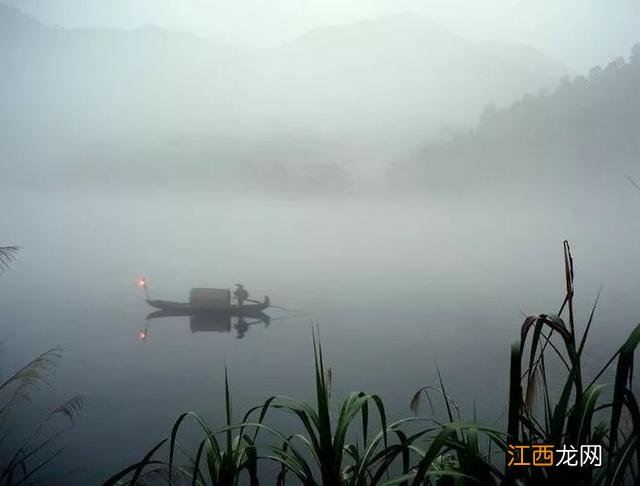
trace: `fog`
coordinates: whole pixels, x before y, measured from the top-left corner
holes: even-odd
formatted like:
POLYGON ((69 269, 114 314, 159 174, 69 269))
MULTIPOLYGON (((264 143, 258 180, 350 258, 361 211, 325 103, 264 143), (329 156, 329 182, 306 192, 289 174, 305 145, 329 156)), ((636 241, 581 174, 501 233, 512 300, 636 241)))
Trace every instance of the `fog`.
POLYGON ((19 257, 0 277, 1 370, 12 370, 52 345, 65 345, 63 359, 50 388, 38 391, 35 408, 20 412, 22 426, 77 392, 88 397, 79 425, 70 433, 59 470, 87 466, 77 475, 81 484, 94 484, 132 462, 167 432, 172 419, 185 409, 197 410, 216 422, 222 414, 221 388, 224 365, 230 366, 236 410, 243 410, 276 393, 310 398, 312 370, 310 320, 319 323, 327 357, 334 369, 336 397, 356 388, 382 394, 394 419, 406 413, 409 396, 422 385, 434 384, 436 364, 447 379, 448 392, 470 413, 474 406, 488 424, 504 419, 509 344, 518 338, 524 314, 554 313, 564 298, 563 240, 571 242, 576 265, 577 315, 582 329, 598 289, 603 288, 586 365, 588 372, 612 352, 637 321, 640 263, 637 257, 640 166, 640 53, 637 12, 631 2, 468 2, 154 2, 22 1, 0 5, 0 245, 20 245, 19 257), (153 298, 185 300, 191 287, 230 287, 242 281, 256 300, 268 295, 277 306, 269 322, 253 322, 244 329, 236 318, 206 333, 188 318, 146 319, 150 309, 135 281, 147 276, 153 298))
POLYGON ((523 93, 553 86, 569 69, 533 48, 471 41, 423 17, 406 14, 381 17, 347 25, 321 27, 277 48, 261 49, 239 47, 151 27, 130 30, 108 29, 69 29, 48 26, 15 10, 2 8, 3 56, 7 74, 2 81, 7 109, 1 122, 5 139, 3 146, 6 181, 15 176, 19 184, 82 185, 112 184, 121 187, 151 184, 168 187, 205 178, 218 190, 239 185, 277 191, 290 172, 293 186, 301 179, 320 179, 319 185, 345 184, 349 173, 381 174, 391 160, 448 131, 472 126, 487 102, 504 107, 523 93))
MULTIPOLYGON (((86 404, 74 428, 64 437, 65 452, 57 462, 55 472, 85 467, 72 476, 84 484, 96 484, 167 435, 174 416, 185 410, 195 410, 217 425, 223 413, 222 374, 225 363, 230 369, 235 410, 242 411, 276 393, 313 399, 310 318, 319 323, 327 361, 331 364, 336 398, 356 388, 382 394, 391 420, 408 414, 408 400, 419 386, 436 384, 436 365, 446 378, 447 389, 467 414, 473 410, 489 424, 504 418, 509 344, 518 337, 524 313, 557 312, 563 296, 562 239, 571 238, 576 264, 576 314, 581 330, 600 286, 603 290, 587 351, 588 374, 607 358, 636 322, 640 311, 637 248, 640 225, 635 217, 640 197, 631 188, 597 209, 566 205, 554 209, 524 205, 474 205, 445 201, 293 201, 253 197, 240 200, 212 196, 170 195, 152 198, 146 193, 116 197, 99 193, 78 198, 77 194, 31 194, 10 198, 20 208, 3 218, 3 231, 23 247, 19 260, 0 280, 0 318, 3 334, 2 368, 11 370, 53 344, 64 344, 64 355, 50 386, 41 388, 20 417, 25 428, 76 392, 86 395, 86 404), (269 327, 257 322, 242 334, 235 321, 217 332, 200 332, 190 319, 177 317, 144 321, 150 309, 135 281, 141 274, 148 278, 151 297, 184 300, 190 287, 246 285, 254 299, 268 294, 276 305, 305 312, 306 316, 281 319, 293 313, 274 309, 269 327), (140 343, 136 334, 144 328, 147 337, 140 343)), ((288 426, 290 419, 283 416, 275 425, 288 426)))
POLYGON ((632 0, 623 0, 610 4, 594 0, 565 0, 561 2, 549 0, 530 0, 515 2, 508 0, 433 0, 426 2, 418 0, 356 0, 346 3, 335 0, 315 1, 276 0, 269 2, 251 0, 221 1, 191 0, 179 2, 151 0, 139 0, 134 3, 124 0, 101 1, 97 0, 61 0, 54 2, 34 0, 3 0, 4 4, 15 6, 49 23, 66 27, 104 27, 133 28, 149 25, 156 25, 167 29, 192 32, 215 40, 257 47, 273 47, 295 39, 313 29, 330 25, 350 24, 361 20, 402 13, 419 14, 470 39, 532 46, 547 53, 577 71, 587 70, 593 65, 606 63, 637 42, 638 18, 637 4, 632 0))
MULTIPOLYGON (((3 182, 28 187, 129 190, 134 188, 266 192, 276 194, 379 194, 389 189, 388 167, 411 159, 426 146, 442 143, 476 128, 485 121, 486 106, 503 111, 525 96, 552 94, 565 78, 588 73, 573 70, 569 60, 526 44, 474 38, 468 28, 462 34, 419 13, 389 13, 373 16, 367 8, 351 23, 318 26, 268 48, 152 26, 139 27, 132 19, 148 10, 143 6, 128 15, 112 3, 109 18, 121 18, 121 27, 82 27, 82 8, 62 26, 48 24, 11 7, 0 8, 1 42, 0 51, 5 71, 1 84, 4 108, 1 117, 3 182)), ((54 12, 37 3, 20 6, 53 22, 54 12)), ((428 172, 439 173, 431 159, 423 164, 428 172)), ((569 107, 570 114, 584 111, 584 104, 569 107)), ((492 154, 485 154, 486 160, 474 165, 492 165, 492 154)), ((230 22, 240 14, 229 6, 230 22)), ((629 54, 630 44, 615 57, 629 54)), ((557 125, 553 130, 572 129, 557 125)), ((248 19, 256 14, 249 8, 248 19)))

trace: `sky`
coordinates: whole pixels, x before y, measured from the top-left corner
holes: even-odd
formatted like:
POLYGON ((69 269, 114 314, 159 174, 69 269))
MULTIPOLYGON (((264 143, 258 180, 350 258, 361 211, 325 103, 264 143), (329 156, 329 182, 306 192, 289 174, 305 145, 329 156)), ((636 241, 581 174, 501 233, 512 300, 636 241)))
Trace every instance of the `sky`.
POLYGON ((94 27, 101 26, 133 28, 150 24, 169 29, 188 31, 219 40, 258 47, 276 46, 321 26, 343 24, 394 13, 413 13, 422 15, 468 38, 533 46, 560 61, 577 72, 584 72, 594 65, 606 63, 618 56, 627 56, 632 45, 640 40, 640 2, 636 0, 360 0, 82 0, 0 0, 4 4, 12 5, 46 22, 66 27, 94 27))

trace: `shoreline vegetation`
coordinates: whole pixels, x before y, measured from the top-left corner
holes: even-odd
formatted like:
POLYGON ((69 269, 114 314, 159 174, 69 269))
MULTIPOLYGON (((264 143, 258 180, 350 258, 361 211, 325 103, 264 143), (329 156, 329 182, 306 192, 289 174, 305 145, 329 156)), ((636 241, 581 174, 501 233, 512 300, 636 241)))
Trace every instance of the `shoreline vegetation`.
MULTIPOLYGON (((68 399, 44 416, 38 424, 28 430, 16 427, 12 419, 12 412, 22 404, 31 402, 31 393, 34 388, 43 383, 48 384, 48 379, 62 356, 62 347, 53 347, 37 356, 8 377, 0 377, 0 484, 8 486, 28 485, 53 479, 67 478, 72 475, 73 471, 64 472, 58 471, 52 476, 50 472, 57 457, 65 451, 59 444, 61 437, 74 425, 83 408, 85 400, 84 395, 76 395, 68 399), (42 476, 43 472, 50 476, 42 476)), ((16 259, 20 248, 16 246, 2 246, 0 250, 0 273, 8 268, 16 259)))
POLYGON ((574 316, 574 268, 569 244, 564 241, 565 295, 558 312, 527 317, 523 322, 519 339, 512 344, 509 374, 508 413, 506 428, 485 425, 474 415, 468 420, 447 392, 445 383, 438 371, 438 385, 420 388, 409 403, 415 415, 389 423, 382 397, 357 391, 351 393, 339 404, 331 396, 331 370, 324 362, 318 327, 312 328, 315 363, 316 403, 306 403, 289 397, 273 396, 247 411, 239 422, 233 416, 228 374, 225 368, 225 418, 223 427, 215 428, 195 412, 185 412, 176 419, 169 434, 135 462, 109 478, 104 485, 137 484, 173 484, 210 485, 261 484, 347 485, 500 484, 504 485, 527 484, 637 484, 640 477, 640 412, 633 388, 633 367, 635 351, 640 341, 640 325, 636 326, 615 354, 592 376, 587 376, 582 366, 585 347, 597 306, 597 297, 588 319, 580 331, 574 316), (537 466, 509 467, 509 452, 517 446, 546 445, 556 450, 569 446, 596 445, 603 447, 601 467, 537 466), (286 413, 298 427, 294 434, 275 429, 268 420, 275 413, 286 413), (188 421, 196 422, 201 440, 188 445, 179 443, 180 432, 188 421), (419 404, 425 396, 432 408, 436 396, 443 409, 442 417, 417 415, 419 404), (615 365, 614 383, 602 383, 602 376, 615 365), (264 471, 266 464, 277 465, 273 477, 266 477, 264 471))

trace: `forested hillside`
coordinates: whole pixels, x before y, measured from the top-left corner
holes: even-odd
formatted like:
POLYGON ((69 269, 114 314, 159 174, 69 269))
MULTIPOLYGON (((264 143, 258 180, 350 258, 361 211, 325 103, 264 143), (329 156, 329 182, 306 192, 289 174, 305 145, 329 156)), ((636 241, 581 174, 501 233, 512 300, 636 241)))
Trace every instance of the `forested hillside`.
POLYGON ((422 147, 412 158, 395 163, 388 172, 389 182, 398 191, 440 193, 453 190, 480 191, 522 190, 528 186, 537 190, 596 190, 603 185, 623 183, 625 174, 640 176, 640 43, 633 47, 629 60, 618 58, 606 66, 592 68, 587 76, 564 77, 553 92, 525 96, 505 109, 485 108, 477 128, 465 133, 459 133, 444 143, 422 147))

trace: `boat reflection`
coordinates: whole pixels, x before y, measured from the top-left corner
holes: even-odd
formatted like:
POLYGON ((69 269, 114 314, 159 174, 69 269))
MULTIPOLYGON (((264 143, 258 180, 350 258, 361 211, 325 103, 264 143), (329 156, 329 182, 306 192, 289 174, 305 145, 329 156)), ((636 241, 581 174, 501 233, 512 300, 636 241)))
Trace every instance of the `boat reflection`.
POLYGON ((235 329, 237 339, 242 339, 252 326, 262 323, 264 327, 268 327, 271 321, 271 317, 262 312, 258 312, 254 313, 250 316, 234 316, 227 313, 200 311, 195 313, 193 310, 160 310, 148 314, 145 329, 139 332, 139 339, 144 342, 148 339, 149 333, 149 321, 155 319, 173 317, 189 317, 190 329, 192 333, 203 332, 210 332, 229 333, 235 329))

